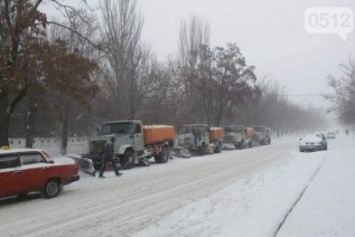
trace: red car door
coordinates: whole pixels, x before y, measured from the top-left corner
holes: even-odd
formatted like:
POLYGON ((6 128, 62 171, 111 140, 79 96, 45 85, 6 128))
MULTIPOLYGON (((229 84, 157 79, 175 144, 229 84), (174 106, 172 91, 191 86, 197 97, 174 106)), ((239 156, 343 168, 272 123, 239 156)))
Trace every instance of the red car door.
POLYGON ((40 152, 37 151, 33 152, 20 153, 20 158, 21 164, 20 171, 22 172, 22 176, 23 192, 39 191, 43 189, 48 179, 49 173, 49 167, 47 161, 43 157, 40 152))
POLYGON ((3 153, 5 154, 0 154, 0 197, 5 197, 13 195, 15 195, 21 192, 22 188, 22 176, 21 172, 19 168, 19 161, 18 154, 16 153, 7 153, 9 154, 3 153))

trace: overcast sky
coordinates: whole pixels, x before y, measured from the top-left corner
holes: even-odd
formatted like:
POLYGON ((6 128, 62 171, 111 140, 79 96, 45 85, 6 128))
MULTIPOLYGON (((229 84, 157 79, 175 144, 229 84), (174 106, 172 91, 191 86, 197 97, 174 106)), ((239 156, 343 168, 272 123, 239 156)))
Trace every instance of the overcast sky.
MULTIPOLYGON (((346 43, 337 34, 325 34, 319 35, 307 33, 304 28, 304 12, 309 7, 348 7, 355 11, 355 0, 295 0, 291 1, 281 0, 255 0, 251 1, 221 0, 138 0, 139 8, 144 16, 143 40, 150 43, 153 51, 160 60, 165 60, 168 55, 176 54, 178 49, 178 35, 181 21, 195 15, 210 23, 211 31, 211 46, 224 46, 228 42, 235 42, 239 46, 249 65, 255 65, 257 74, 259 78, 267 77, 280 83, 280 87, 284 88, 282 93, 286 93, 290 95, 311 95, 332 92, 326 84, 326 77, 330 74, 341 76, 339 63, 346 63, 350 56, 355 57, 355 30, 349 34, 346 43)), ((311 103, 315 106, 324 104, 320 98, 315 96, 289 96, 292 100, 303 105, 311 103)), ((89 5, 97 5, 98 0, 88 0, 89 5)))
MULTIPOLYGON (((226 42, 235 42, 241 49, 249 65, 256 65, 256 72, 259 78, 268 77, 279 82, 285 93, 292 95, 315 94, 332 92, 326 84, 326 78, 328 74, 340 75, 339 63, 347 63, 350 56, 355 57, 355 30, 350 34, 346 43, 336 34, 323 35, 309 34, 304 30, 304 12, 309 7, 351 7, 355 12, 355 1, 345 0, 320 0, 316 1, 302 0, 293 1, 279 0, 260 0, 246 1, 224 0, 139 0, 140 8, 145 18, 144 39, 149 41, 160 59, 164 59, 166 55, 176 53, 178 46, 177 40, 181 19, 186 19, 192 15, 196 15, 209 22, 211 29, 211 46, 224 46, 226 42)), ((317 97, 307 96, 309 97, 291 97, 294 101, 305 105, 311 102, 316 105, 323 101, 317 97)))

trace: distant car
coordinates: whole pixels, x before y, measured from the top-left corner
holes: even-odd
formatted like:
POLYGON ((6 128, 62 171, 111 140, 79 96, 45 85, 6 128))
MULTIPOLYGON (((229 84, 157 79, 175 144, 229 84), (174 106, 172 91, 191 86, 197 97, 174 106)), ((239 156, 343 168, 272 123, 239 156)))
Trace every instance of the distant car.
POLYGON ((23 196, 30 192, 39 191, 43 192, 44 196, 47 198, 52 198, 57 196, 61 191, 63 186, 79 180, 80 176, 78 174, 78 166, 74 161, 65 163, 59 163, 50 158, 49 154, 45 150, 39 149, 12 149, 6 150, 0 149, 0 198, 16 195, 23 196))
POLYGON ((325 136, 321 133, 316 133, 318 134, 313 134, 305 136, 305 137, 300 139, 299 146, 299 150, 300 152, 309 151, 314 151, 327 150, 327 141, 325 136))
POLYGON ((333 132, 327 132, 326 137, 328 139, 336 139, 336 133, 332 131, 333 132))

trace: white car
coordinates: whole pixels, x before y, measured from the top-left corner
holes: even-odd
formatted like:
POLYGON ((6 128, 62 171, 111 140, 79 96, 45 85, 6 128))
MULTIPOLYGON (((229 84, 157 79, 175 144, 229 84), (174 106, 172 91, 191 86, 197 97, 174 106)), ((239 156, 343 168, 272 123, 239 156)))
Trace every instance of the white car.
POLYGON ((327 150, 327 142, 326 137, 322 134, 311 134, 313 135, 308 135, 303 138, 300 139, 299 146, 299 151, 301 152, 308 151, 312 151, 327 150))

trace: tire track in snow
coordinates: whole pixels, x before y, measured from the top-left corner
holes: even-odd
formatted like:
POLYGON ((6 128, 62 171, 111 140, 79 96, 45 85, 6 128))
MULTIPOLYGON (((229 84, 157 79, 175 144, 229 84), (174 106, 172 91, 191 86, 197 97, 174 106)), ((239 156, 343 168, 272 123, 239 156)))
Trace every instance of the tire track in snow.
POLYGON ((207 155, 205 158, 199 157, 195 160, 181 162, 192 162, 188 165, 178 162, 176 167, 172 164, 163 169, 159 168, 148 171, 136 169, 137 174, 127 174, 127 179, 110 179, 100 182, 93 180, 94 184, 85 184, 68 189, 68 193, 57 199, 32 201, 14 206, 0 208, 3 217, 7 216, 0 224, 3 234, 14 236, 35 235, 51 236, 45 233, 50 233, 54 236, 81 236, 85 233, 91 235, 101 234, 103 230, 116 228, 113 233, 120 231, 120 236, 127 235, 135 228, 141 228, 145 225, 153 223, 172 210, 180 207, 193 200, 199 199, 203 195, 216 190, 232 180, 237 180, 247 172, 252 172, 265 166, 257 164, 277 159, 288 154, 293 144, 285 144, 240 151, 226 152, 211 158, 207 155), (136 225, 143 220, 147 221, 148 217, 153 219, 142 225, 136 225), (103 222, 106 218, 110 224, 103 222), (58 225, 65 228, 61 229, 57 228, 58 225), (17 212, 21 209, 21 213, 17 212))
POLYGON ((272 157, 266 158, 256 161, 240 166, 233 168, 231 168, 225 171, 212 175, 195 180, 183 185, 177 186, 173 188, 136 199, 114 207, 110 205, 103 210, 99 211, 83 216, 70 220, 65 221, 61 223, 51 227, 33 232, 27 235, 28 237, 44 235, 49 236, 48 233, 57 231, 66 227, 81 223, 84 223, 91 219, 94 219, 102 215, 113 212, 117 211, 120 209, 130 207, 139 203, 144 202, 148 200, 153 200, 161 196, 167 195, 189 187, 193 187, 194 186, 199 185, 203 186, 203 183, 208 183, 217 178, 234 172, 245 168, 251 166, 271 160, 276 159, 273 155, 272 157))
POLYGON ((310 184, 311 184, 321 168, 325 162, 326 158, 325 160, 324 158, 320 165, 315 171, 310 180, 300 194, 297 199, 286 214, 285 216, 278 226, 278 227, 274 233, 273 237, 277 237, 278 232, 279 232, 283 225, 286 221, 290 213, 291 213, 298 203, 308 188, 310 184))

